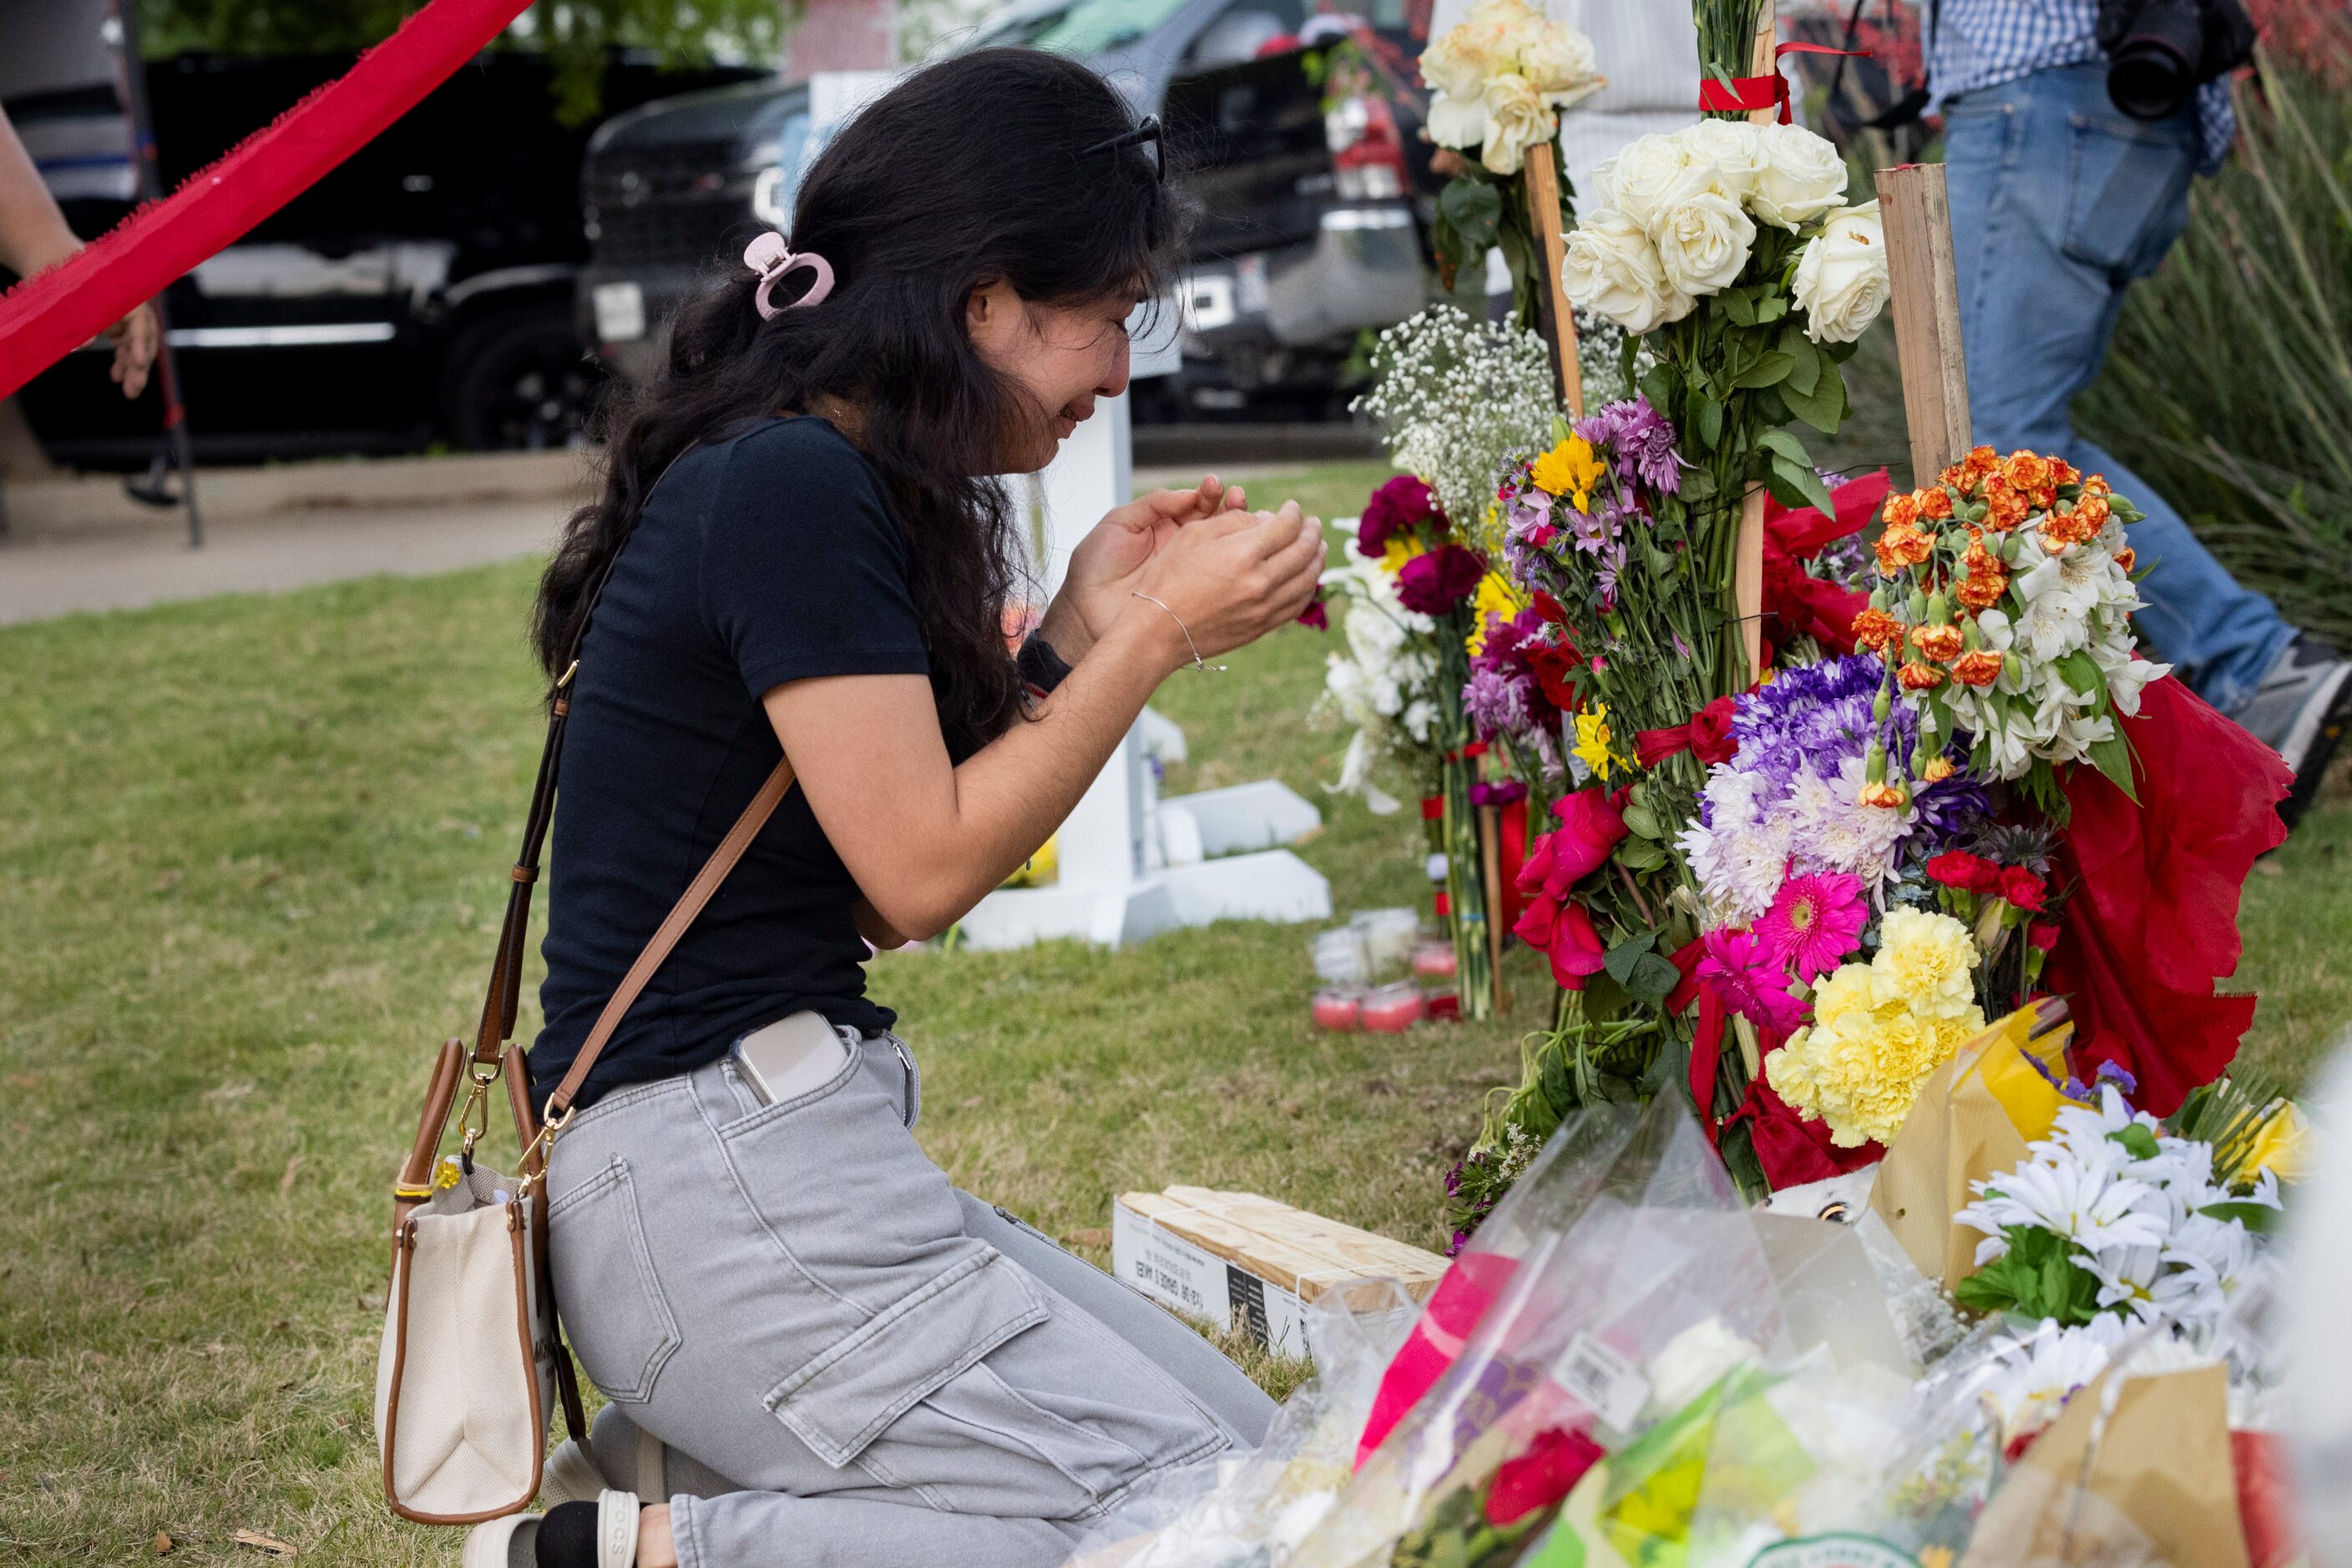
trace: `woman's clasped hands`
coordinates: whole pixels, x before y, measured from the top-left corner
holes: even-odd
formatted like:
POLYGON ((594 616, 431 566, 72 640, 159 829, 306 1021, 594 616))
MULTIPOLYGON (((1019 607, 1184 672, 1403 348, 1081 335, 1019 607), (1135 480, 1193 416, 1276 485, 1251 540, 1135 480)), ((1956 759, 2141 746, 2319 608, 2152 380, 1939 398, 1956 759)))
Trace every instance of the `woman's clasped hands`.
POLYGON ((1321 526, 1293 500, 1272 511, 1247 510, 1244 490, 1208 476, 1194 489, 1157 491, 1111 511, 1076 550, 1057 607, 1068 615, 1048 617, 1045 630, 1058 650, 1081 629, 1067 624, 1076 618, 1089 645, 1121 616, 1158 617, 1150 643, 1164 651, 1171 668, 1239 647, 1296 618, 1313 596, 1327 558, 1321 526))

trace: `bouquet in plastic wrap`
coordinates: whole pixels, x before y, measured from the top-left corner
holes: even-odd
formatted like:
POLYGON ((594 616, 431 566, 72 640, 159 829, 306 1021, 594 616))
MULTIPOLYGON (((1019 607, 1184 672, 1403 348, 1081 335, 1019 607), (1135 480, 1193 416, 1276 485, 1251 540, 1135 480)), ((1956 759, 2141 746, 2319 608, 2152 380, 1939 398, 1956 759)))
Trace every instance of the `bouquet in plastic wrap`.
POLYGON ((2278 1377, 2263 1226, 2307 1134, 2291 1105, 2222 1084, 2163 1124, 2127 1110, 2110 1086, 2063 1077, 2064 1032, 2028 1009, 1971 1040, 1931 1082, 1866 1202, 1867 1176, 1839 1178, 1844 1223, 1811 1215, 1810 1197, 1748 1209, 1689 1110, 1675 1098, 1579 1111, 1539 1152, 1378 1370, 1362 1347, 1393 1338, 1389 1325, 1339 1333, 1319 1382, 1287 1408, 1269 1445, 1121 1549, 1144 1568, 1987 1568, 2068 1563, 2274 1568, 2296 1552, 2271 1424, 2278 1377), (1914 1205, 1942 1211, 1937 1228, 1914 1225, 1914 1205))

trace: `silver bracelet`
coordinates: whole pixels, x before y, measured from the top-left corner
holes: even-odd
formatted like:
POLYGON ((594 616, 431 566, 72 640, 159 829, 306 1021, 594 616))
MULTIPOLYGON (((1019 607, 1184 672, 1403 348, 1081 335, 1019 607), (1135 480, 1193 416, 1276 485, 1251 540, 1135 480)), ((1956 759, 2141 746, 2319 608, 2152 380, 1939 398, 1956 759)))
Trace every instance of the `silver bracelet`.
POLYGON ((1228 667, 1223 665, 1211 666, 1206 664, 1198 651, 1197 644, 1181 617, 1163 601, 1139 591, 1131 591, 1131 596, 1155 605, 1170 615, 1183 633, 1193 655, 1192 668, 1203 673, 1224 672, 1228 667))

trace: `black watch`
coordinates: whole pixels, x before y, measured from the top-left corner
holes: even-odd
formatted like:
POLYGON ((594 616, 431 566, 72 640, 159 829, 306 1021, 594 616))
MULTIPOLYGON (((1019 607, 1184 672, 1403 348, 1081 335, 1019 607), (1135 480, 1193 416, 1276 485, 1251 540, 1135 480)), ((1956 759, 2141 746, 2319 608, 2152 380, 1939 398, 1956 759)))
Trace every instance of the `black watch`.
POLYGON ((1017 672, 1025 683, 1044 693, 1051 693, 1071 672, 1072 668, 1044 637, 1041 632, 1033 630, 1025 639, 1016 657, 1017 672))

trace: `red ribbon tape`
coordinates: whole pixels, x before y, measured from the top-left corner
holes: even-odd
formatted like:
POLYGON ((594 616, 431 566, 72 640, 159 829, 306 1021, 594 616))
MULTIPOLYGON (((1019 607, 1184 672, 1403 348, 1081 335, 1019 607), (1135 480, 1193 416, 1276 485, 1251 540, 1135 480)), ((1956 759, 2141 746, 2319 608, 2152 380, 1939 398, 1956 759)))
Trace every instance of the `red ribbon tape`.
POLYGON ((203 262, 237 240, 375 137, 491 42, 526 8, 530 0, 433 0, 410 16, 391 37, 364 53, 347 74, 316 91, 182 185, 171 197, 139 209, 97 242, 0 297, 0 397, 5 397, 203 262))
POLYGON ((1774 55, 1776 68, 1770 74, 1733 79, 1727 83, 1713 77, 1701 79, 1698 106, 1703 112, 1750 112, 1777 109, 1778 123, 1792 123, 1790 86, 1777 68, 1779 59, 1790 53, 1864 57, 1867 51, 1840 49, 1796 41, 1778 44, 1774 55))

